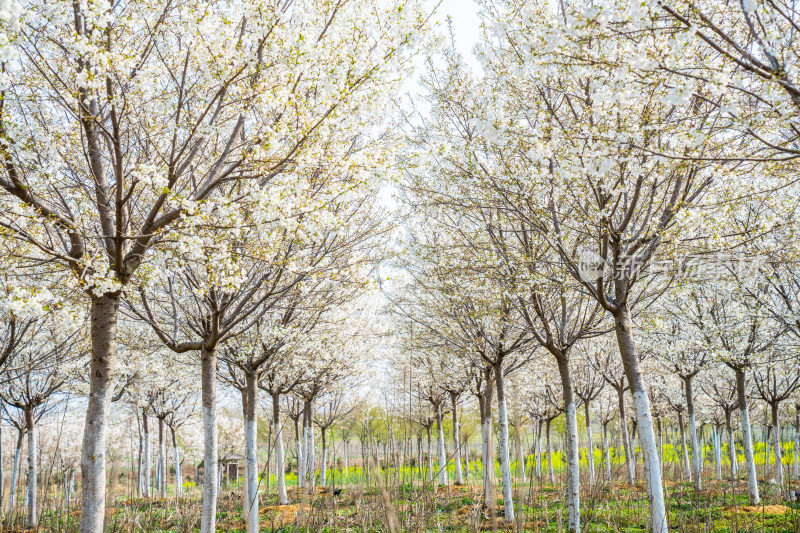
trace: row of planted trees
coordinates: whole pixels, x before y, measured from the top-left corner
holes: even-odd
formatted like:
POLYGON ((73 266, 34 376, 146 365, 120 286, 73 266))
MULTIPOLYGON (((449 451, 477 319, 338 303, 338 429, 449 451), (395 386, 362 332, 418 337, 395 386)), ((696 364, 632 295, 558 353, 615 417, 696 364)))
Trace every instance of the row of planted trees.
MULTIPOLYGON (((457 430, 457 397, 468 391, 478 400, 484 464, 490 461, 495 426, 506 520, 514 521, 509 376, 519 376, 520 390, 557 377, 561 388, 531 395, 545 427, 556 403, 565 415, 569 529, 580 531, 579 407, 588 421, 599 386, 583 388, 588 366, 575 364, 583 351, 606 359, 593 367, 597 382, 615 391, 629 480, 637 476, 625 405, 630 400, 654 532, 667 532, 657 408, 664 402, 687 422, 693 475, 698 486, 698 376, 725 374, 734 398, 712 390, 700 408, 738 414, 749 499, 759 503, 749 404, 752 389, 770 408, 775 450, 781 453, 781 405, 794 401, 800 321, 796 160, 800 93, 794 77, 796 15, 793 6, 750 0, 733 9, 715 2, 604 2, 590 5, 519 0, 479 2, 483 36, 476 72, 456 51, 427 40, 428 12, 411 0, 380 3, 318 0, 275 2, 133 0, 0 5, 3 38, 0 110, 0 239, 4 297, 0 367, 6 404, 25 413, 29 450, 36 450, 35 414, 65 386, 82 394, 85 417, 81 455, 81 531, 104 530, 110 405, 126 398, 143 423, 151 415, 167 424, 181 398, 175 367, 194 369, 203 423, 202 533, 215 531, 218 493, 218 381, 240 391, 246 460, 244 506, 248 532, 258 530, 257 409, 260 391, 271 400, 273 435, 283 435, 280 398, 292 392, 301 406, 300 450, 314 450, 314 403, 357 372, 366 342, 353 342, 378 316, 365 300, 371 282, 384 276, 394 325, 395 349, 373 347, 417 401, 430 403, 439 433, 439 464, 447 460, 441 427, 449 403, 457 430), (419 50, 432 56, 421 82, 427 100, 411 112, 394 99, 419 50), (390 221, 380 188, 384 177, 396 177, 403 210, 390 221)), ((315 471, 314 453, 299 453, 300 479, 315 471)), ((461 469, 462 447, 454 446, 456 477, 461 469)), ((485 492, 492 499, 492 470, 486 469, 485 492)), ((167 478, 162 451, 158 480, 167 478)))

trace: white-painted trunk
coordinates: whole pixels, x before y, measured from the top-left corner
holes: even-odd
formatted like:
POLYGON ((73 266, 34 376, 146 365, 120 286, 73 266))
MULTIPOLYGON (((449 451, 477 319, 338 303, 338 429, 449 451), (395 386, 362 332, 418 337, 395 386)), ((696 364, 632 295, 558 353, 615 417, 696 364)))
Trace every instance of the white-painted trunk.
POLYGON ((158 483, 160 491, 160 497, 165 500, 167 496, 166 463, 166 445, 164 421, 162 417, 159 420, 159 443, 158 450, 159 458, 158 456, 159 464, 159 476, 158 483))
POLYGON ((695 409, 693 398, 693 390, 692 377, 684 378, 685 391, 685 395, 687 403, 687 410, 689 418, 689 429, 692 451, 692 467, 694 479, 694 486, 697 491, 702 490, 702 477, 701 472, 700 449, 697 431, 695 409))
POLYGON ((491 461, 489 454, 489 439, 491 438, 490 429, 490 419, 484 415, 484 418, 481 422, 481 443, 482 477, 484 501, 485 506, 488 508, 492 505, 491 496, 491 479, 490 475, 491 461))
POLYGON ((91 360, 89 366, 89 390, 81 452, 81 482, 82 488, 80 524, 80 533, 102 533, 104 529, 106 486, 105 460, 107 445, 108 418, 112 393, 114 362, 116 355, 116 330, 119 311, 120 293, 91 298, 91 360))
POLYGON ((426 428, 427 434, 427 453, 428 475, 428 481, 433 482, 434 478, 432 448, 432 442, 431 427, 429 424, 426 428))
POLYGON ((681 448, 681 452, 684 477, 690 481, 692 480, 692 472, 689 463, 688 450, 685 433, 685 426, 682 411, 678 411, 678 420, 681 448))
POLYGON ((536 449, 535 464, 535 468, 537 479, 541 481, 542 477, 541 454, 542 456, 541 437, 543 422, 539 419, 538 426, 536 436, 536 449))
MULTIPOLYGON (((794 458, 793 463, 793 476, 795 480, 800 479, 800 427, 796 421, 794 432, 794 443, 793 454, 794 458)), ((800 413, 800 406, 795 408, 799 409, 798 410, 800 413)))
POLYGON ((276 472, 278 497, 280 505, 289 505, 285 479, 285 462, 282 429, 282 425, 280 419, 280 406, 278 393, 272 395, 273 411, 273 432, 275 436, 276 472))
POLYGON ((254 372, 247 372, 245 376, 246 398, 244 404, 246 408, 244 415, 245 421, 245 478, 244 483, 245 489, 245 504, 243 511, 247 533, 259 533, 259 525, 258 465, 257 456, 257 423, 256 410, 258 389, 257 385, 258 377, 254 372))
POLYGON ((546 450, 548 462, 548 467, 549 481, 551 485, 555 483, 554 479, 554 475, 552 459, 551 438, 551 420, 547 419, 545 427, 546 437, 546 450))
POLYGON ((587 461, 589 477, 588 481, 591 488, 595 482, 595 469, 593 449, 593 438, 591 418, 590 402, 588 400, 584 402, 585 420, 587 439, 587 461))
POLYGON ((350 441, 344 441, 344 475, 347 476, 347 458, 350 457, 350 441))
POLYGON ((653 425, 649 400, 643 383, 637 354, 632 332, 632 323, 629 310, 624 306, 615 317, 615 331, 626 376, 632 396, 636 415, 640 446, 642 451, 647 490, 650 496, 651 528, 654 533, 667 533, 669 529, 667 518, 663 491, 661 470, 653 425))
POLYGON ((148 498, 152 496, 151 487, 151 452, 149 428, 147 415, 144 412, 143 417, 144 440, 143 461, 144 495, 148 498))
MULTIPOLYGON (((580 532, 580 485, 578 428, 577 417, 569 365, 568 352, 562 352, 562 357, 556 357, 562 386, 562 394, 564 402, 566 423, 567 484, 567 491, 569 526, 569 532, 576 533, 580 532)), ((591 452, 591 444, 587 447, 591 452)), ((591 420, 587 418, 587 424, 591 420)), ((590 462, 592 459, 587 457, 590 462)), ((587 416, 589 412, 587 408, 587 416)))
POLYGON ((306 461, 304 455, 305 427, 303 422, 302 428, 299 436, 298 434, 297 421, 295 421, 295 433, 297 462, 298 478, 298 487, 303 489, 306 469, 305 467, 306 461))
POLYGON ((321 485, 326 487, 327 479, 327 454, 326 431, 321 428, 322 449, 321 450, 321 485))
POLYGON ((782 455, 780 433, 779 408, 778 402, 771 405, 773 442, 773 446, 775 455, 775 481, 778 486, 783 486, 783 476, 782 455))
POLYGON ((746 466, 747 474, 747 483, 748 497, 750 505, 756 505, 760 503, 760 498, 753 450, 751 430, 746 394, 746 377, 743 370, 736 369, 737 394, 738 398, 742 430, 742 436, 746 466))
POLYGON ((566 404, 565 410, 567 427, 567 461, 568 473, 567 484, 569 515, 569 531, 575 533, 580 532, 580 489, 579 456, 578 429, 576 410, 573 400, 566 404))
POLYGON ((610 451, 607 433, 607 422, 603 424, 603 443, 605 462, 606 481, 610 481, 611 477, 611 468, 610 451))
POLYGON ((311 427, 311 417, 309 417, 309 426, 308 430, 309 440, 308 448, 309 466, 309 486, 312 493, 314 489, 316 481, 315 477, 316 471, 315 437, 312 425, 311 427))
POLYGON ((714 449, 715 466, 716 476, 717 480, 722 480, 721 448, 720 435, 720 428, 718 424, 712 424, 712 437, 714 449))
POLYGON ((451 394, 452 411, 453 433, 454 455, 454 469, 455 483, 460 485, 464 482, 463 478, 461 460, 461 450, 457 406, 457 395, 452 393, 451 394))
POLYGON ((214 533, 216 529, 216 519, 217 501, 220 482, 220 471, 218 459, 218 439, 216 414, 216 386, 217 354, 216 349, 208 350, 204 348, 201 353, 203 434, 204 442, 204 463, 200 533, 214 533))
POLYGON ((173 445, 173 451, 174 463, 176 479, 176 498, 183 498, 183 485, 181 468, 180 459, 179 449, 177 445, 173 445))
POLYGON ((38 453, 37 430, 33 415, 32 409, 26 409, 25 412, 27 440, 28 440, 28 467, 27 490, 27 523, 30 528, 36 528, 38 523, 37 504, 37 461, 38 453))
POLYGON ((620 434, 622 439, 623 453, 624 455, 628 479, 628 483, 632 485, 635 484, 635 464, 632 451, 630 445, 630 441, 628 429, 624 398, 624 390, 621 388, 617 389, 619 410, 619 416, 620 434))
POLYGON ((504 521, 511 524, 515 519, 509 448, 509 440, 508 423, 506 402, 504 390, 504 378, 502 366, 498 365, 494 369, 498 408, 499 436, 499 449, 503 487, 504 513, 504 521))
POLYGON ((438 442, 437 446, 438 454, 438 482, 441 486, 445 486, 448 484, 447 477, 447 460, 445 446, 445 438, 444 433, 441 406, 436 404, 435 408, 438 430, 438 442))

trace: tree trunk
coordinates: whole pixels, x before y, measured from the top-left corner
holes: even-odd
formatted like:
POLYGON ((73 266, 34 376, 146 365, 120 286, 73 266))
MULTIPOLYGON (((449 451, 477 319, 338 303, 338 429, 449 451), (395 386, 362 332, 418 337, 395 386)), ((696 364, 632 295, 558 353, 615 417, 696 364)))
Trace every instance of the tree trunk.
POLYGON ((630 312, 624 305, 615 316, 615 329, 620 353, 632 396, 636 415, 639 440, 643 455, 644 469, 648 493, 650 497, 651 525, 653 533, 665 533, 669 530, 664 500, 661 470, 657 455, 657 451, 649 401, 642 379, 639 363, 632 331, 632 324, 630 312))
POLYGON ((468 483, 470 475, 470 464, 469 443, 468 438, 463 438, 462 442, 464 453, 464 465, 465 469, 464 472, 464 476, 468 483))
POLYGON ((685 433, 685 426, 682 411, 678 411, 678 421, 681 445, 681 451, 684 475, 689 481, 692 481, 692 471, 689 462, 687 445, 685 433))
POLYGON ((144 494, 143 467, 143 437, 141 429, 141 423, 137 418, 137 423, 140 425, 139 430, 139 441, 137 463, 137 496, 141 498, 144 494))
POLYGON ((166 445, 164 421, 163 417, 158 419, 159 439, 159 479, 160 497, 165 500, 167 496, 166 467, 166 445))
POLYGON ((624 398, 624 387, 617 388, 619 412, 620 431, 628 479, 628 483, 632 485, 635 484, 635 465, 629 443, 630 443, 628 431, 627 421, 624 398))
POLYGON ((19 427, 12 469, 12 474, 10 486, 9 503, 8 514, 13 516, 16 496, 16 488, 18 483, 20 459, 24 430, 19 427))
POLYGON ((437 446, 438 454, 438 483, 443 486, 447 486, 447 460, 445 446, 445 440, 443 426, 443 422, 442 409, 440 404, 434 405, 438 431, 438 442, 437 446))
POLYGON ((537 479, 541 482, 542 477, 541 460, 541 456, 542 452, 541 447, 541 437, 543 425, 543 420, 539 419, 538 424, 536 435, 536 449, 535 464, 535 468, 537 479))
POLYGON ((343 475, 348 477, 348 469, 349 447, 349 441, 345 440, 343 443, 343 475))
POLYGON ((259 533, 259 525, 258 465, 257 456, 257 423, 256 412, 258 388, 258 377, 255 372, 247 371, 245 375, 245 400, 244 405, 246 409, 244 414, 245 422, 245 478, 244 482, 246 499, 245 506, 243 510, 247 533, 259 533))
POLYGON ((491 488, 489 474, 489 427, 489 421, 486 410, 486 401, 485 396, 479 396, 478 400, 479 404, 481 428, 481 469, 484 506, 488 509, 492 505, 491 498, 491 488))
POLYGON ((607 433, 608 422, 604 422, 602 428, 603 426, 603 442, 605 462, 606 479, 607 483, 611 478, 611 470, 610 451, 607 433))
POLYGON ((90 330, 92 353, 89 371, 89 392, 84 429, 81 454, 82 499, 80 525, 80 533, 102 533, 104 529, 106 483, 105 458, 107 443, 108 418, 113 382, 113 369, 116 352, 116 332, 119 310, 120 294, 105 294, 99 297, 93 296, 91 303, 91 323, 90 330))
POLYGON ((433 468, 432 445, 431 425, 426 426, 427 438, 427 453, 428 475, 428 481, 433 483, 434 477, 433 468))
POLYGON ((587 461, 589 477, 589 483, 590 487, 594 485, 595 481, 595 468, 593 450, 593 437, 590 406, 590 402, 588 399, 584 401, 585 421, 587 439, 587 461))
POLYGON ((455 472, 454 470, 455 484, 460 485, 464 483, 462 471, 461 458, 461 447, 458 421, 457 404, 458 394, 451 392, 452 413, 453 431, 454 454, 455 472))
MULTIPOLYGON (((564 353, 564 356, 557 359, 561 381, 565 410, 567 439, 566 440, 567 464, 568 473, 567 478, 568 509, 569 517, 569 531, 575 533, 580 532, 580 489, 579 456, 578 427, 576 409, 573 393, 573 388, 568 359, 568 355, 564 353)), ((588 449, 591 450, 591 444, 588 449)), ((588 461, 592 459, 587 457, 588 461)))
POLYGON ((74 471, 71 468, 66 474, 65 481, 65 497, 64 501, 65 509, 69 512, 71 508, 71 498, 73 490, 74 471))
POLYGON ((735 441, 733 433, 732 420, 732 415, 731 411, 726 409, 725 411, 726 427, 728 439, 730 466, 730 477, 731 481, 735 481, 737 477, 737 455, 735 447, 735 441))
MULTIPOLYGON (((305 467, 304 446, 303 447, 304 433, 299 433, 298 424, 302 417, 299 417, 292 422, 294 422, 297 464, 298 488, 304 488, 305 467)), ((304 426, 305 422, 303 421, 302 425, 304 426)))
POLYGON ((656 420, 657 424, 658 440, 658 450, 659 462, 663 472, 663 441, 662 420, 660 416, 656 420))
POLYGON ((770 404, 772 420, 773 445, 775 456, 775 482, 779 487, 783 485, 782 453, 780 443, 780 433, 779 410, 779 402, 776 401, 770 404))
POLYGON ((500 434, 499 435, 499 449, 503 487, 504 513, 504 521, 511 524, 515 519, 514 512, 513 491, 511 475, 509 452, 509 441, 508 424, 506 402, 504 390, 504 376, 501 362, 495 366, 494 370, 497 395, 498 413, 500 434))
POLYGON ((216 388, 217 354, 216 347, 209 349, 204 346, 201 351, 202 410, 204 445, 204 465, 201 518, 201 533, 214 533, 216 528, 216 518, 217 500, 220 482, 219 473, 218 450, 218 438, 216 414, 216 388))
POLYGON ((144 449, 143 465, 144 467, 144 493, 145 497, 150 498, 151 494, 151 461, 150 454, 151 450, 150 443, 150 437, 148 419, 146 411, 143 408, 143 417, 144 449))
MULTIPOLYGON (((2 420, 0 420, 0 512, 2 512, 3 496, 4 486, 3 467, 3 463, 2 459, 3 455, 2 438, 2 420)), ((2 412, 3 408, 2 402, 0 402, 0 412, 2 412)))
POLYGON ((178 444, 177 446, 176 433, 174 427, 170 426, 171 438, 173 449, 176 490, 176 498, 179 499, 183 497, 183 486, 182 475, 178 444))
POLYGON ((716 478, 718 480, 722 480, 721 450, 721 443, 720 439, 721 427, 717 422, 712 425, 712 438, 714 449, 714 455, 716 478))
POLYGON ((326 428, 322 427, 324 428, 320 428, 321 434, 321 484, 323 487, 326 486, 327 478, 327 451, 326 432, 326 428))
POLYGON ((750 505, 756 505, 760 503, 760 498, 753 450, 750 421, 746 393, 746 377, 743 370, 735 368, 736 378, 737 394, 739 405, 742 429, 742 436, 747 472, 748 498, 750 505))
POLYGON ((696 424, 695 408, 693 398, 693 376, 683 377, 687 407, 687 411, 689 418, 689 428, 692 451, 692 466, 695 490, 699 491, 702 490, 702 482, 700 456, 700 450, 698 442, 698 438, 696 424))
POLYGON ((38 524, 37 503, 37 459, 38 453, 36 424, 35 423, 32 406, 24 409, 26 430, 28 442, 28 467, 27 490, 27 523, 30 528, 36 529, 38 524))
POLYGON ((272 393, 273 420, 275 441, 276 465, 277 486, 279 502, 280 505, 289 505, 285 479, 285 463, 282 431, 282 427, 280 419, 280 406, 278 393, 272 393))
POLYGON ((796 404, 795 407, 794 443, 793 452, 794 457, 793 466, 793 475, 795 480, 800 479, 800 404, 796 404))
POLYGON ((546 450, 548 461, 548 465, 549 481, 552 486, 554 483, 554 474, 552 460, 551 437, 551 433, 550 428, 552 419, 548 419, 545 424, 546 440, 546 450))
POLYGON ((312 403, 308 402, 308 424, 307 429, 308 437, 308 441, 306 449, 307 451, 306 455, 308 458, 308 472, 309 490, 313 493, 315 486, 316 463, 315 446, 315 437, 312 424, 313 418, 313 410, 312 403))

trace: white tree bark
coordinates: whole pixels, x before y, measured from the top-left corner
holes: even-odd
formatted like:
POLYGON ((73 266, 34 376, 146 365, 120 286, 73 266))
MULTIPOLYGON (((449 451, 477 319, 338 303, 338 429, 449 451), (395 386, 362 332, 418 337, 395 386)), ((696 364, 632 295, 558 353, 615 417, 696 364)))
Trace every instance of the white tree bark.
POLYGON ((741 420, 743 443, 747 474, 747 483, 748 497, 750 505, 756 505, 760 503, 760 498, 753 450, 749 412, 746 395, 746 377, 743 370, 735 369, 736 375, 737 393, 741 420))
POLYGON ((315 480, 316 468, 315 441, 315 435, 313 430, 311 406, 309 404, 309 418, 308 437, 309 435, 307 451, 308 450, 307 455, 309 459, 309 468, 308 472, 309 476, 309 487, 312 492, 314 491, 316 479, 315 480))
POLYGON ((321 428, 321 442, 322 446, 321 453, 321 484, 323 487, 326 486, 327 480, 327 450, 326 433, 326 429, 321 428))
POLYGON ((591 418, 590 401, 584 401, 585 420, 587 439, 587 459, 589 478, 588 480, 590 487, 594 485, 595 481, 595 469, 593 449, 593 438, 591 418))
POLYGON ((551 437, 551 419, 548 419, 545 424, 546 442, 546 450, 548 462, 548 467, 549 481, 551 485, 555 483, 553 467, 552 460, 551 437))
POLYGON ((511 524, 515 519, 514 511, 513 490, 511 476, 508 423, 506 403, 504 388, 504 379, 503 370, 501 365, 497 365, 494 370, 496 392, 497 396, 499 425, 499 448, 503 488, 504 512, 504 521, 511 524))
POLYGON ((620 431, 628 479, 628 483, 632 485, 635 484, 635 464, 632 451, 630 445, 630 441, 627 423, 627 419, 625 410, 624 393, 623 388, 617 389, 619 410, 619 419, 620 431))
POLYGON ((653 533, 667 533, 669 529, 666 512, 663 491, 661 470, 648 397, 643 383, 637 354, 632 332, 632 323, 629 310, 623 306, 615 316, 615 327, 619 349, 628 382, 629 382, 636 414, 640 445, 643 455, 644 469, 648 492, 650 496, 651 526, 653 533))
POLYGON ((37 502, 37 460, 38 452, 37 431, 32 409, 28 407, 25 411, 26 430, 28 443, 28 451, 27 449, 28 461, 27 496, 27 523, 30 528, 36 528, 38 523, 37 502))
MULTIPOLYGON (((482 476, 484 503, 487 508, 492 505, 491 496, 491 480, 490 476, 491 460, 489 455, 490 421, 482 412, 481 429, 481 449, 482 471, 482 476)), ((479 399, 483 403, 483 398, 479 399)))
POLYGON ((693 397, 693 390, 692 377, 688 377, 684 379, 686 402, 687 400, 687 410, 689 418, 689 428, 692 451, 692 465, 694 480, 694 486, 697 491, 702 490, 702 477, 701 472, 700 449, 696 425, 696 419, 694 402, 693 397))
POLYGON ((426 428, 427 434, 427 453, 428 475, 428 481, 433 482, 434 478, 432 448, 432 442, 431 427, 429 424, 426 428))
POLYGON ((464 483, 462 471, 461 458, 461 449, 459 429, 457 407, 457 401, 458 395, 451 392, 453 432, 454 455, 455 471, 454 469, 455 483, 459 485, 464 483))
POLYGON ((285 479, 285 463, 282 430, 282 425, 280 419, 280 413, 279 394, 272 394, 274 435, 275 435, 276 471, 278 497, 280 505, 289 505, 285 479))
POLYGON ((535 464, 535 468, 537 479, 541 480, 542 476, 541 459, 542 448, 541 447, 541 437, 543 422, 542 420, 539 420, 535 440, 536 438, 536 449, 535 464))
POLYGON ((246 409, 244 414, 245 422, 245 495, 246 499, 243 511, 247 533, 259 533, 259 525, 258 465, 257 458, 257 425, 256 410, 258 385, 257 387, 258 376, 253 372, 245 372, 245 400, 244 405, 246 409))
POLYGON ((606 480, 610 482, 611 476, 611 470, 610 451, 607 433, 607 428, 608 424, 606 421, 603 425, 603 442, 605 462, 606 480))
POLYGON ((794 429, 794 446, 793 453, 794 457, 793 464, 793 476, 795 480, 800 479, 800 404, 795 405, 796 413, 796 417, 794 429))
POLYGON ((306 468, 305 467, 306 461, 304 455, 305 427, 304 418, 300 417, 303 421, 301 425, 303 427, 298 435, 298 422, 295 420, 295 432, 298 478, 298 488, 304 488, 305 483, 304 482, 306 468))
POLYGON ((689 463, 688 450, 685 433, 685 426, 682 411, 678 411, 678 420, 681 448, 681 453, 684 476, 690 481, 692 480, 692 471, 689 463))
POLYGON ((107 445, 108 417, 113 383, 112 376, 116 352, 116 332, 120 298, 120 294, 107 294, 99 297, 92 297, 91 306, 91 337, 92 355, 89 372, 90 378, 88 399, 81 452, 81 473, 82 487, 80 533, 102 533, 104 529, 106 482, 105 460, 107 445))
POLYGON ((783 486, 782 452, 780 442, 779 402, 775 402, 769 407, 771 408, 772 420, 773 445, 775 456, 775 481, 778 486, 783 486))
POLYGON ((176 497, 180 499, 183 497, 183 485, 179 451, 176 438, 176 433, 174 427, 170 426, 171 437, 173 449, 176 489, 176 497))
POLYGON ((159 479, 158 479, 160 491, 160 497, 165 500, 167 496, 166 463, 166 445, 164 421, 162 417, 158 419, 159 439, 159 448, 158 452, 159 456, 159 479))
POLYGON ((720 435, 720 429, 719 425, 715 423, 716 424, 712 424, 712 436, 714 449, 715 465, 716 476, 717 480, 722 480, 721 448, 720 435))
MULTIPOLYGON (((567 437, 566 447, 568 476, 567 483, 569 526, 569 531, 575 533, 580 532, 580 486, 578 429, 577 416, 573 392, 573 388, 568 359, 568 354, 561 356, 557 360, 561 381, 565 410, 567 437)), ((591 445, 587 448, 591 451, 591 445)))
POLYGON ((216 413, 216 388, 217 354, 216 348, 208 350, 204 347, 201 351, 202 397, 201 401, 202 405, 204 448, 204 465, 201 516, 201 533, 214 533, 216 529, 216 514, 219 485, 218 439, 216 413))
POLYGON ((143 409, 143 418, 142 416, 143 424, 144 442, 143 465, 144 493, 147 498, 151 497, 151 459, 150 455, 151 451, 149 427, 147 413, 143 409))
POLYGON ((435 405, 435 412, 438 429, 438 442, 437 446, 438 452, 438 483, 443 486, 447 486, 447 460, 445 446, 445 439, 443 427, 443 421, 441 405, 435 405))

